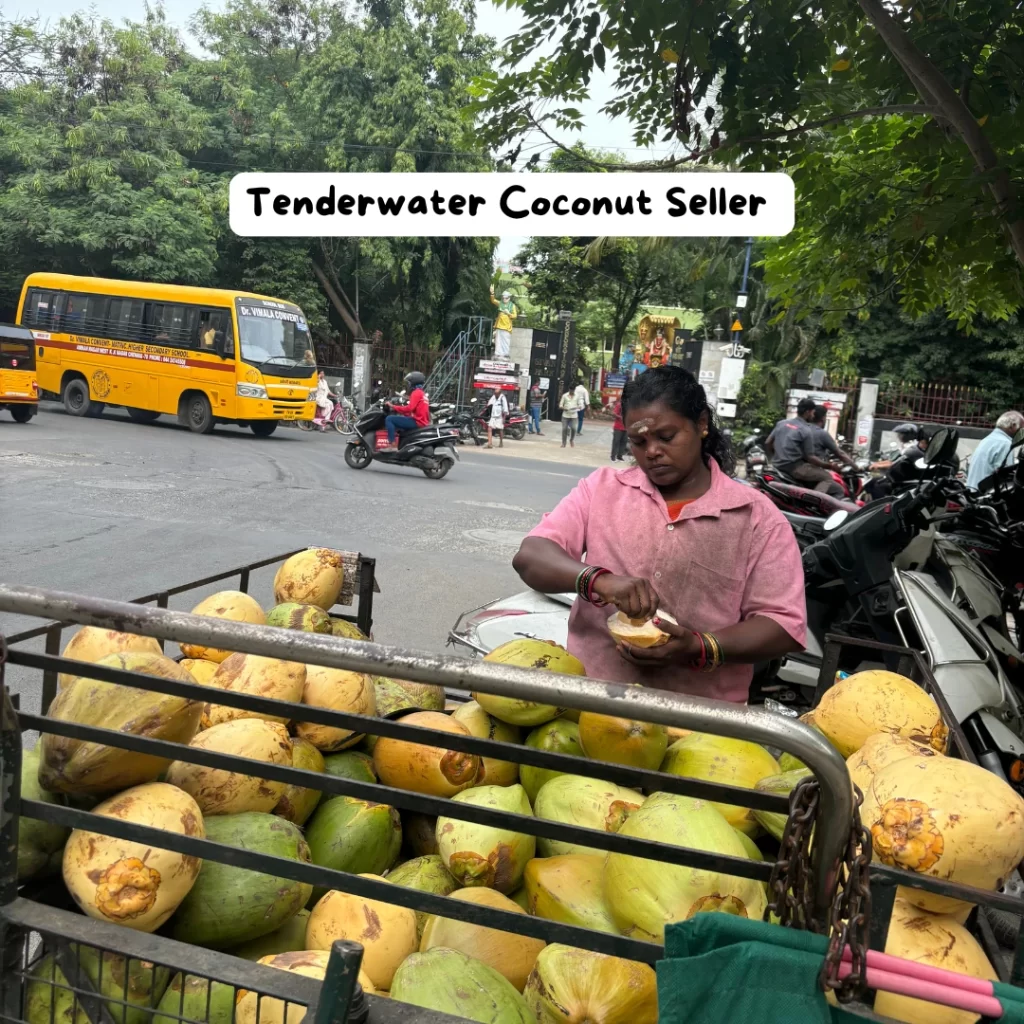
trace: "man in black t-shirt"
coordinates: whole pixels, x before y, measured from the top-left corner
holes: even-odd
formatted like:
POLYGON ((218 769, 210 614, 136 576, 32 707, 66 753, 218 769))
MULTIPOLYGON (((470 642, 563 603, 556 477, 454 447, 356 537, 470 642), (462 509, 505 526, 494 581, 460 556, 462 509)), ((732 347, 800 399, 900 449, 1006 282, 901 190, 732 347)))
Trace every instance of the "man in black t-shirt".
MULTIPOLYGON (((843 489, 833 480, 827 461, 815 451, 819 431, 813 424, 816 404, 811 398, 804 398, 798 403, 796 417, 779 421, 767 439, 764 448, 777 469, 799 483, 839 498, 844 497, 843 489)), ((853 460, 839 449, 833 440, 829 437, 839 457, 853 465, 853 460)))

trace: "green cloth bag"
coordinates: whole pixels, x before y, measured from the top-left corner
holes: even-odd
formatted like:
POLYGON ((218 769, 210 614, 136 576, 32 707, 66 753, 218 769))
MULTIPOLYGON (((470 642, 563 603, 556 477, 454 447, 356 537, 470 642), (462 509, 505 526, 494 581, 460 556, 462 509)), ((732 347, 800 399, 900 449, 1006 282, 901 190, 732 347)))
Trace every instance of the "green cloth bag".
MULTIPOLYGON (((816 982, 827 947, 826 937, 722 913, 704 913, 666 928, 665 958, 657 964, 659 1024, 732 1024, 852 1024, 865 1018, 828 1003, 816 982)), ((1024 990, 994 982, 994 993, 1004 1008, 999 1024, 1024 1024, 1024 990)))
POLYGON ((850 1024, 863 1019, 828 1004, 816 981, 827 947, 826 937, 723 913, 704 913, 666 928, 665 958, 657 964, 659 1024, 723 1024, 728 1021, 743 1024, 850 1024))

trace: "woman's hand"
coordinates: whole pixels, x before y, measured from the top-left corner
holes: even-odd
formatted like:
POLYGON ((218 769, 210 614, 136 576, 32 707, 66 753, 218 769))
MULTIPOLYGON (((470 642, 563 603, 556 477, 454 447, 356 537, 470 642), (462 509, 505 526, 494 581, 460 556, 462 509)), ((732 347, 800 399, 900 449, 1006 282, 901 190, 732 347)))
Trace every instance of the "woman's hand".
POLYGON ((693 632, 687 628, 656 617, 653 623, 671 638, 659 646, 643 648, 624 643, 617 645, 617 649, 624 660, 641 667, 655 667, 670 664, 691 664, 697 661, 701 652, 700 642, 693 632))
POLYGON ((593 585, 593 593, 602 601, 613 606, 631 618, 645 620, 654 616, 658 609, 659 598, 651 583, 644 578, 628 577, 607 573, 599 576, 593 585))

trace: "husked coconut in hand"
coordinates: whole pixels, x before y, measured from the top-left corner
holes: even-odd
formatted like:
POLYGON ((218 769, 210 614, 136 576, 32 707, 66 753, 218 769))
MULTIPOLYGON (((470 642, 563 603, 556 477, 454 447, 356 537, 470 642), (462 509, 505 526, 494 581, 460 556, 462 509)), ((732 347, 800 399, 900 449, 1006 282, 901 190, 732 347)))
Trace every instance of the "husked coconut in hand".
POLYGON ((280 604, 291 602, 314 605, 328 612, 337 602, 342 590, 344 579, 343 559, 339 552, 319 546, 296 553, 288 558, 280 567, 276 573, 273 586, 275 603, 280 604))
MULTIPOLYGON (((374 768, 379 779, 384 785, 440 797, 451 797, 475 784, 481 767, 481 759, 475 755, 422 743, 418 743, 381 736, 373 749, 374 768)), ((416 712, 400 718, 401 724, 433 729, 463 736, 471 735, 467 728, 447 715, 439 712, 416 712)))
MULTIPOLYGON (((301 699, 304 704, 350 714, 374 717, 377 709, 375 691, 371 677, 361 673, 308 664, 301 699)), ((322 752, 331 753, 352 746, 360 741, 362 734, 349 729, 299 721, 294 729, 298 736, 311 742, 322 752)))
MULTIPOLYGON (((585 675, 584 665, 564 648, 554 642, 527 638, 521 638, 501 644, 482 659, 488 662, 578 676, 585 675)), ((489 714, 508 724, 529 727, 540 725, 555 718, 567 709, 546 704, 478 692, 473 692, 472 696, 489 714)))
MULTIPOLYGON (((266 617, 260 605, 249 595, 240 591, 222 591, 203 600, 192 609, 191 614, 231 621, 260 625, 266 624, 266 617)), ((224 661, 232 652, 202 645, 181 643, 180 648, 187 658, 211 661, 219 663, 224 661)))
MULTIPOLYGON (((163 653, 159 641, 153 638, 89 626, 83 626, 71 639, 62 652, 61 657, 95 664, 108 655, 123 653, 147 653, 162 657, 163 653)), ((77 676, 73 673, 61 673, 58 677, 58 687, 62 689, 77 676)))
MULTIPOLYGON (((494 968, 521 993, 540 952, 545 948, 545 941, 516 933, 486 927, 461 920, 432 915, 427 920, 420 944, 420 953, 438 947, 458 950, 494 968)), ((453 899, 522 915, 524 910, 505 896, 492 889, 479 887, 461 889, 451 894, 453 899)))
MULTIPOLYGON (((203 703, 152 691, 78 677, 61 690, 50 706, 47 717, 54 720, 100 727, 127 734, 188 744, 198 731, 203 703)), ((170 759, 44 732, 40 742, 39 784, 49 791, 77 795, 106 795, 155 780, 167 767, 170 759)), ((130 652, 103 656, 96 665, 187 683, 195 683, 187 671, 163 655, 130 652)))
MULTIPOLYGON (((913 757, 896 761, 875 774, 865 793, 859 817, 872 834, 873 856, 883 863, 991 891, 998 889, 1024 857, 1024 801, 1008 784, 980 766, 956 758, 938 757, 927 759, 913 757)), ((964 907, 963 901, 908 888, 902 894, 918 907, 937 913, 955 913, 964 907)))
POLYGON ((871 670, 856 673, 836 683, 825 692, 818 706, 805 717, 809 724, 821 731, 845 759, 861 748, 869 737, 877 733, 895 733, 931 747, 941 753, 946 753, 948 732, 935 701, 918 685, 904 676, 883 670, 871 670))
MULTIPOLYGON (((134 842, 76 829, 71 834, 64 851, 63 874, 66 886, 80 908, 89 917, 146 932, 154 932, 167 921, 192 889, 202 865, 201 859, 161 849, 148 842, 134 842)), ((98 815, 162 829, 194 838, 205 838, 206 832, 200 807, 188 794, 169 784, 150 783, 129 789, 99 804, 92 812, 98 815)))
POLYGON ((657 988, 655 971, 649 965, 559 944, 552 944, 541 952, 523 993, 539 1024, 573 1024, 586 1021, 596 1024, 658 1024, 657 988))
MULTIPOLYGON (((206 815, 235 814, 248 811, 271 812, 289 787, 287 783, 260 779, 251 775, 210 768, 184 761, 176 761, 171 764, 166 776, 167 782, 184 790, 193 796, 206 815)), ((190 744, 194 748, 249 758, 256 762, 292 766, 292 742, 284 726, 259 719, 241 719, 214 726, 200 733, 190 744)), ((254 762, 249 770, 257 773, 260 766, 254 762)))
MULTIPOLYGON (((417 949, 416 916, 412 910, 389 903, 365 898, 341 891, 330 891, 318 902, 311 913, 307 930, 307 945, 309 949, 329 950, 334 941, 341 939, 357 942, 364 947, 362 969, 376 989, 390 990, 397 967, 417 949)), ((363 873, 360 877, 385 881, 377 875, 363 873)))
MULTIPOLYGON (((617 611, 607 621, 607 628, 617 643, 627 643, 635 647, 646 648, 660 646, 668 642, 670 635, 657 627, 654 622, 654 617, 647 619, 633 619, 621 611, 617 611)), ((676 619, 659 609, 655 617, 677 625, 676 619)))
MULTIPOLYGON (((225 691, 296 703, 301 702, 306 681, 306 666, 303 664, 249 654, 235 653, 221 663, 213 685, 225 691)), ((211 705, 208 715, 211 726, 238 719, 255 718, 287 725, 291 718, 291 713, 279 716, 222 705, 211 705)))

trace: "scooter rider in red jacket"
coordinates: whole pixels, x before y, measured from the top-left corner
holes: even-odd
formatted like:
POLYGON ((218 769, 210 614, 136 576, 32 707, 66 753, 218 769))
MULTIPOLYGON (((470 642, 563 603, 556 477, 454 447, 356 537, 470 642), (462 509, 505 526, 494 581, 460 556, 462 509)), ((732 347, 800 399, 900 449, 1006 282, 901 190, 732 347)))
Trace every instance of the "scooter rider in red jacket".
POLYGON ((398 432, 411 430, 426 426, 430 423, 429 404, 424 392, 425 376, 421 372, 415 371, 405 376, 404 381, 410 392, 409 404, 402 406, 389 406, 391 412, 385 419, 389 447, 395 447, 398 432))

